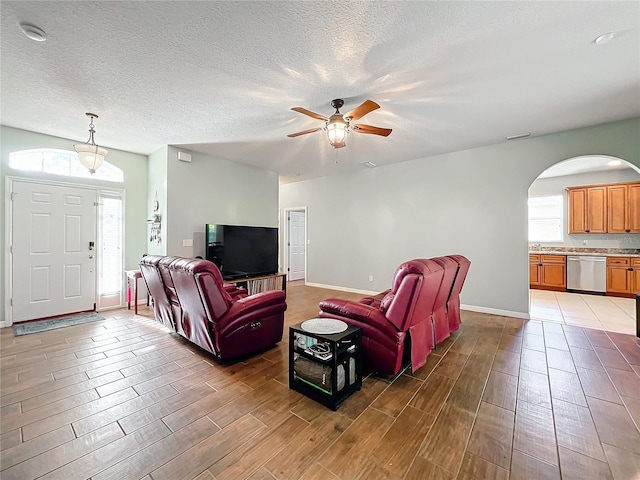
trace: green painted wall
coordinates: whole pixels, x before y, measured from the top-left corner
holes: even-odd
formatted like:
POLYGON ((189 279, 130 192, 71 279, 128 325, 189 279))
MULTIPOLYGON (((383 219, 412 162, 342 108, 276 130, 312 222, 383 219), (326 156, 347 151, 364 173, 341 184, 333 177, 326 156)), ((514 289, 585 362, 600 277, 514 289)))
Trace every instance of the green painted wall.
POLYGON ((148 183, 147 214, 147 219, 153 219, 154 213, 160 215, 162 223, 161 230, 161 242, 157 244, 149 241, 151 233, 151 226, 147 225, 146 235, 147 253, 154 255, 167 255, 167 228, 168 224, 167 209, 167 155, 168 147, 164 146, 149 156, 148 183), (153 202, 156 198, 159 203, 159 211, 153 212, 153 202))
POLYGON ((4 318, 5 292, 5 265, 6 247, 5 242, 7 201, 6 196, 6 177, 34 178, 53 181, 77 184, 92 185, 108 188, 119 188, 125 190, 125 269, 136 269, 142 254, 146 252, 147 223, 146 225, 148 201, 147 186, 148 156, 112 149, 105 145, 109 152, 107 160, 123 170, 125 180, 123 184, 88 179, 63 177, 55 175, 20 171, 9 168, 9 152, 39 148, 51 148, 73 150, 73 145, 76 141, 3 126, 0 129, 0 223, 2 227, 2 235, 0 235, 0 245, 2 253, 0 257, 0 269, 3 273, 0 279, 0 304, 2 308, 0 315, 4 318))
POLYGON ((167 254, 189 257, 200 255, 204 256, 204 227, 206 223, 230 224, 258 226, 278 226, 278 195, 279 189, 277 173, 256 167, 179 148, 169 146, 167 154, 167 170, 170 180, 167 185, 167 223, 166 250, 167 254), (190 153, 192 162, 182 162, 177 159, 178 151, 190 153), (193 240, 193 247, 183 246, 183 240, 193 240))
MULTIPOLYGON (((461 298, 463 303, 487 311, 511 312, 523 316, 529 312, 527 197, 530 184, 548 167, 563 160, 584 155, 610 155, 640 166, 640 118, 628 120, 444 154, 346 174, 288 184, 280 186, 280 208, 307 206, 308 210, 307 282, 372 291, 381 291, 389 287, 393 273, 400 262, 413 258, 425 258, 456 253, 466 255, 472 263, 461 298)), ((638 245, 638 236, 629 236, 628 246, 638 245)))

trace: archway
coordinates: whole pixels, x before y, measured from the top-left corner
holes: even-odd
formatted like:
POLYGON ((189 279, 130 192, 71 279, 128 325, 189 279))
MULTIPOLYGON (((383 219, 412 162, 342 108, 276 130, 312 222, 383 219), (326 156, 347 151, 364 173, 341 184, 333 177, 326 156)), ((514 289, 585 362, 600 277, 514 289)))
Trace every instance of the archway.
POLYGON ((600 193, 603 228, 596 233, 579 233, 575 228, 577 203, 574 199, 573 216, 569 209, 569 198, 568 187, 607 185, 640 181, 640 169, 624 159, 602 155, 586 155, 563 160, 546 169, 533 181, 528 190, 529 206, 528 238, 530 283, 529 298, 529 314, 531 319, 543 320, 632 334, 635 317, 633 310, 633 300, 606 296, 606 256, 613 254, 636 253, 640 247, 640 233, 609 233, 606 223, 611 214, 607 206, 608 190, 602 188, 600 193), (572 292, 592 292, 587 295, 580 293, 563 293, 567 288, 572 292))

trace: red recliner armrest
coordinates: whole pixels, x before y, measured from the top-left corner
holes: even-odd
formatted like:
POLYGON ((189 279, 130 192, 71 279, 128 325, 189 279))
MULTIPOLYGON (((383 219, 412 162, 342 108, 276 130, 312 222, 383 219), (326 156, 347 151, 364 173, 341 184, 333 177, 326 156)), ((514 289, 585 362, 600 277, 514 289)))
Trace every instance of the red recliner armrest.
POLYGON ((282 305, 286 310, 286 296, 285 291, 275 290, 258 293, 247 297, 242 298, 234 302, 226 313, 218 322, 218 327, 222 328, 231 322, 239 318, 252 313, 258 310, 273 306, 278 306, 282 305))
POLYGON ((286 300, 286 292, 279 290, 269 290, 239 299, 231 308, 233 310, 237 303, 248 309, 256 307, 262 307, 287 301, 286 300))
POLYGON ((248 296, 248 292, 245 288, 239 287, 236 284, 224 282, 223 285, 223 289, 231 296, 234 301, 244 297, 248 296))
POLYGON ((371 306, 362 303, 336 298, 330 298, 320 302, 320 310, 327 313, 353 319, 359 321, 373 325, 376 325, 383 329, 387 328, 389 323, 385 316, 377 309, 371 306))

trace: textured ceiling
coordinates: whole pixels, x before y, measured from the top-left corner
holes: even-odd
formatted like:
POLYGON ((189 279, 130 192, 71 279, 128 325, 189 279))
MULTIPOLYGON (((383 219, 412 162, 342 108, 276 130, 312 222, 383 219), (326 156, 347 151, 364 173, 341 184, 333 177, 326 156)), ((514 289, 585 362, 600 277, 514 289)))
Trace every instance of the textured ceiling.
POLYGON ((640 2, 589 1, 581 2, 381 2, 186 2, 117 2, 1 1, 1 124, 84 141, 87 135, 86 110, 98 113, 96 140, 105 146, 149 155, 164 144, 180 145, 217 157, 248 163, 279 172, 283 183, 361 169, 367 160, 382 165, 505 141, 504 136, 527 132, 538 135, 640 115, 640 2), (332 98, 345 98, 344 113, 368 98, 382 105, 359 122, 394 129, 389 137, 349 134, 346 148, 333 150, 322 131, 290 139, 285 134, 321 126, 322 122, 288 110, 295 105, 329 116, 332 98), (37 25, 49 35, 45 43, 30 41, 18 28, 23 20, 37 25), (621 30, 619 38, 599 47, 592 42, 599 34, 621 30))

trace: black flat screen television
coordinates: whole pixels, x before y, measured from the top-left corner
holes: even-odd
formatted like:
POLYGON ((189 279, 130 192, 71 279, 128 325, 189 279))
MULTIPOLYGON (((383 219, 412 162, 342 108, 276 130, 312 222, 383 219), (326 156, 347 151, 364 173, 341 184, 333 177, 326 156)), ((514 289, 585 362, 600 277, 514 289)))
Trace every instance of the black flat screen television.
POLYGON ((205 231, 206 259, 216 264, 220 270, 224 279, 229 280, 278 273, 278 229, 274 227, 258 227, 231 225, 205 224, 205 231))

